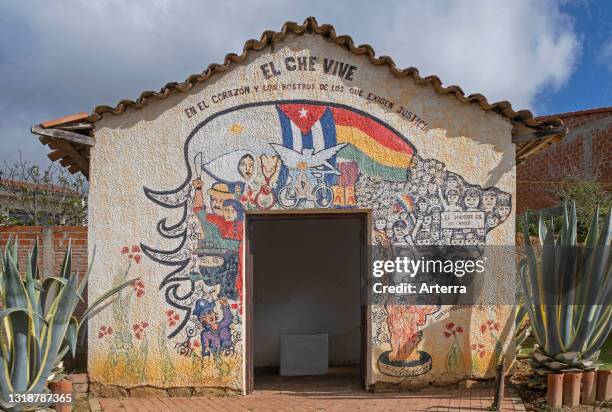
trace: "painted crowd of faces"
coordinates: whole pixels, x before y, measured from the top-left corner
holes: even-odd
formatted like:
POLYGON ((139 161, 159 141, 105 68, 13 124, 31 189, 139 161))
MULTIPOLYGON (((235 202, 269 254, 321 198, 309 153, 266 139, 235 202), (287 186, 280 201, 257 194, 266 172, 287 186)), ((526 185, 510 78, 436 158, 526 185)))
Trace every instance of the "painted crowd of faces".
POLYGON ((467 183, 461 176, 446 170, 442 162, 415 156, 412 163, 412 167, 408 170, 405 182, 394 182, 381 180, 374 177, 362 174, 356 184, 358 207, 372 208, 375 235, 374 240, 377 244, 410 245, 485 245, 487 233, 508 218, 511 212, 511 195, 496 188, 485 188, 467 183), (442 227, 442 212, 484 212, 484 226, 460 229, 442 227))

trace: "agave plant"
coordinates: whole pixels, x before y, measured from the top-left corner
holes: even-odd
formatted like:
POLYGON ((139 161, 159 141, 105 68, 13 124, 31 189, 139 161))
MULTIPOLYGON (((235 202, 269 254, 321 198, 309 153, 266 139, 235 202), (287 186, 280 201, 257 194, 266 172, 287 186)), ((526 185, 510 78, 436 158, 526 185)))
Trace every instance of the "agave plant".
POLYGON ((525 304, 525 298, 521 290, 517 289, 515 296, 516 300, 515 313, 515 339, 517 348, 517 352, 521 348, 526 339, 531 335, 531 327, 529 322, 529 318, 526 305, 525 304))
POLYGON ((556 235, 552 226, 548 226, 540 215, 539 222, 539 237, 541 252, 537 257, 529 236, 526 223, 524 231, 526 259, 520 264, 519 272, 525 303, 533 334, 537 344, 532 356, 532 363, 537 373, 565 372, 597 369, 600 349, 612 328, 612 274, 610 254, 612 231, 610 213, 600 229, 599 209, 593 217, 585 243, 581 246, 577 241, 577 222, 575 204, 570 209, 564 204, 560 232, 556 235))
POLYGON ((62 359, 69 353, 75 354, 78 333, 89 317, 110 297, 135 281, 130 280, 106 292, 88 307, 78 320, 73 314, 87 283, 91 265, 80 281, 78 273, 71 273, 71 250, 69 246, 62 263, 59 275, 54 277, 41 278, 38 267, 38 247, 36 243, 28 256, 25 272, 22 277, 18 263, 18 242, 9 240, 3 254, 0 250, 1 267, 0 272, 0 297, 5 307, 0 312, 0 405, 4 410, 15 411, 21 410, 23 405, 12 404, 10 395, 48 393, 47 382, 61 379, 63 368, 62 359))

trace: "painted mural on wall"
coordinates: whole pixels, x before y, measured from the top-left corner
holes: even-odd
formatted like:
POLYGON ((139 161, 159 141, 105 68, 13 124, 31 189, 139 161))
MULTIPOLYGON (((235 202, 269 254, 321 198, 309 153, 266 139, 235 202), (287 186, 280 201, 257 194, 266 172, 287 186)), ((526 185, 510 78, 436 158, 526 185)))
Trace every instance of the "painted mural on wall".
MULTIPOLYGON (((494 187, 486 188, 471 184, 440 161, 421 157, 409 139, 384 122, 366 113, 344 105, 304 100, 248 103, 220 112, 201 122, 186 139, 184 153, 187 173, 182 184, 172 190, 144 187, 145 196, 164 210, 183 216, 176 223, 164 217, 157 225, 159 236, 176 242, 172 250, 162 250, 151 244, 141 244, 142 253, 168 270, 158 289, 166 296, 168 321, 167 338, 175 353, 193 360, 209 370, 207 386, 223 386, 241 388, 241 370, 230 374, 228 369, 241 368, 243 352, 242 324, 243 320, 242 259, 244 217, 247 210, 314 208, 365 208, 373 210, 373 242, 380 245, 484 245, 488 234, 511 215, 511 195, 494 187)), ((423 326, 441 307, 435 304, 424 305, 387 301, 373 307, 373 345, 382 349, 376 366, 383 375, 401 378, 426 374, 432 367, 431 353, 419 349, 423 326)), ((462 368, 462 326, 450 325, 444 332, 449 344, 448 369, 462 368)))

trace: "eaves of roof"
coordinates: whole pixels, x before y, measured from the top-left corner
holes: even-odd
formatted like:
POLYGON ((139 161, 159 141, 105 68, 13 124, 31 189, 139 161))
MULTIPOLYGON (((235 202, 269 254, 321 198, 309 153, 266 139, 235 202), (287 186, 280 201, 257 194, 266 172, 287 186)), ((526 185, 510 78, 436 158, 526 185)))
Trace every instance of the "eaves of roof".
MULTIPOLYGON (((227 54, 222 64, 211 64, 202 73, 190 75, 185 81, 168 83, 158 91, 145 91, 135 100, 122 100, 114 106, 102 105, 96 106, 91 114, 82 113, 42 123, 41 128, 51 128, 91 137, 94 124, 105 116, 123 114, 128 108, 139 109, 157 99, 165 99, 173 93, 187 92, 196 85, 203 83, 216 74, 225 72, 245 60, 252 51, 260 51, 273 44, 282 41, 288 34, 301 35, 310 33, 319 35, 356 55, 365 55, 370 62, 377 66, 386 66, 395 77, 412 79, 416 84, 429 86, 442 95, 452 95, 460 101, 469 104, 478 104, 483 110, 496 113, 507 119, 513 126, 512 132, 513 140, 518 145, 530 141, 565 135, 567 131, 560 118, 552 117, 536 119, 529 110, 515 111, 509 102, 503 101, 491 103, 480 93, 471 94, 467 96, 458 85, 443 86, 441 80, 435 75, 421 77, 417 69, 413 67, 398 69, 392 58, 387 56, 376 57, 374 50, 368 45, 355 45, 351 37, 347 35, 337 35, 333 26, 328 24, 319 25, 314 17, 308 17, 302 25, 294 22, 286 22, 279 31, 265 31, 258 40, 251 39, 246 42, 240 55, 233 53, 227 54)), ((50 146, 53 150, 48 156, 53 160, 58 160, 73 173, 80 171, 88 177, 88 164, 89 150, 87 144, 83 145, 73 141, 58 143, 61 138, 47 134, 42 136, 33 125, 33 133, 39 134, 42 143, 50 146)))

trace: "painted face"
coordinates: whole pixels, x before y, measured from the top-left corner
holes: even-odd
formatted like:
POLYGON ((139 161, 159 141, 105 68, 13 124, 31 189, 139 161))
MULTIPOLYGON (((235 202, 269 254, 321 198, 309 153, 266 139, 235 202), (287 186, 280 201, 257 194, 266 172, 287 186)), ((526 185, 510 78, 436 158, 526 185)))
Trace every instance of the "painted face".
POLYGON ((397 239, 401 239, 405 237, 407 233, 406 228, 401 226, 395 226, 393 229, 394 234, 397 239))
POLYGON ((427 162, 427 172, 430 174, 434 174, 436 170, 436 166, 435 161, 431 161, 427 162))
POLYGON ((216 313, 214 311, 210 311, 200 316, 200 320, 202 324, 211 326, 212 329, 216 329, 218 328, 217 317, 216 313))
POLYGON ((403 213, 400 213, 400 219, 405 221, 406 219, 407 221, 408 215, 406 212, 401 212, 403 213))
POLYGON ((483 205, 486 211, 487 210, 493 210, 496 204, 497 199, 496 198, 494 194, 490 193, 485 193, 483 197, 483 205))
POLYGON ((440 202, 440 200, 436 197, 431 197, 430 196, 429 201, 430 206, 439 206, 440 202))
POLYGON ((376 229, 381 231, 385 229, 387 223, 385 219, 377 219, 375 224, 376 228, 376 229))
POLYGON ((448 203, 451 205, 457 205, 459 201, 459 195, 454 193, 448 195, 448 203))
POLYGON ((431 215, 426 215, 428 216, 424 216, 423 221, 423 226, 430 226, 432 221, 432 219, 431 215))
POLYGON ((488 218, 487 219, 487 226, 491 228, 492 228, 498 225, 499 223, 499 218, 496 216, 492 216, 488 218))
POLYGON ((465 245, 477 245, 478 242, 476 236, 475 237, 472 233, 471 235, 468 235, 465 240, 465 245))
POLYGON ((431 182, 427 184, 427 192, 431 195, 433 195, 437 193, 437 186, 435 183, 431 182))
POLYGON ((456 189, 458 186, 458 180, 453 176, 454 177, 449 177, 447 180, 447 187, 452 189, 456 189))
POLYGON ((464 237, 460 235, 454 235, 451 241, 451 245, 463 245, 465 242, 464 237))
POLYGON ((465 198, 465 205, 471 208, 475 208, 479 205, 480 201, 480 199, 478 196, 468 195, 465 198))
POLYGON ((447 238, 450 238, 452 235, 452 229, 444 229, 443 232, 443 236, 447 238))
POLYGON ((426 195, 427 193, 427 188, 423 186, 420 186, 418 189, 418 195, 422 197, 426 195))
POLYGON ((218 215, 222 215, 224 214, 223 205, 224 199, 221 198, 211 194, 210 198, 211 206, 213 213, 217 214, 218 215))
POLYGON ((506 219, 509 215, 511 210, 509 206, 500 206, 499 209, 499 214, 501 215, 502 219, 506 219))
POLYGON ((237 216, 236 210, 231 206, 224 206, 223 209, 223 215, 226 221, 232 221, 236 220, 237 216))
POLYGON ((420 246, 428 246, 433 244, 433 241, 431 237, 427 236, 422 236, 417 239, 416 244, 420 246))
POLYGON ((427 202, 423 201, 421 201, 418 203, 418 207, 419 211, 424 212, 427 210, 427 206, 428 208, 427 202))
POLYGON ((253 177, 255 168, 254 165, 254 160, 252 156, 246 154, 239 162, 238 166, 239 174, 246 180, 251 180, 253 177))

